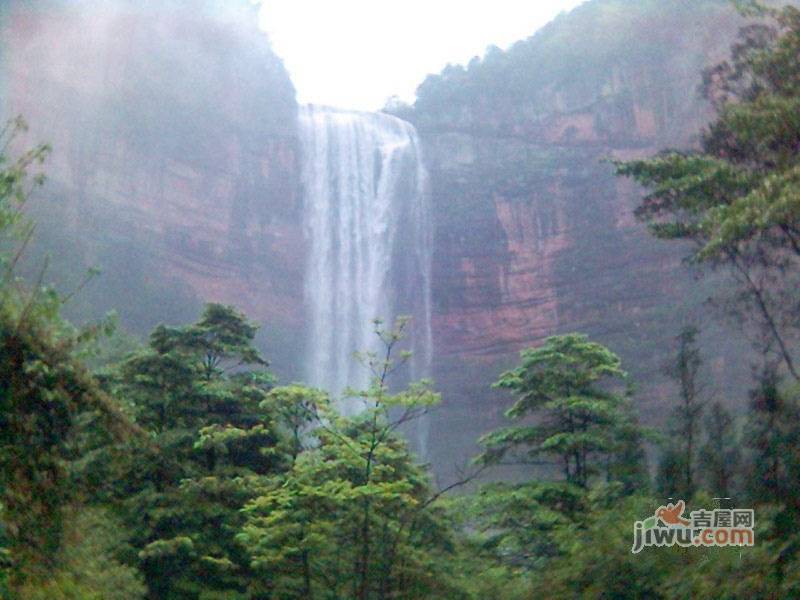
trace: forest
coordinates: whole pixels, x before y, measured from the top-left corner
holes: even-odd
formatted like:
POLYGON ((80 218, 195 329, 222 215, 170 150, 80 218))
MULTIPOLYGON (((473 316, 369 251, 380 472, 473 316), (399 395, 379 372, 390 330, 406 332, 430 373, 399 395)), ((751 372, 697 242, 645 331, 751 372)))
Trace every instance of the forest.
MULTIPOLYGON (((709 391, 706 355, 698 343, 702 322, 673 332, 664 373, 671 383, 665 428, 645 427, 636 411, 637 383, 617 353, 582 332, 554 335, 520 353, 516 367, 492 374, 484 384, 506 397, 505 424, 477 439, 480 451, 454 482, 440 488, 405 433, 443 400, 432 379, 405 382, 415 321, 406 317, 370 323, 378 346, 356 356, 369 385, 337 393, 277 378, 257 340, 259 325, 235 306, 211 301, 186 325, 157 325, 144 340, 125 330, 114 316, 77 326, 62 315, 92 280, 102 287, 103 275, 90 271, 71 290, 48 286, 46 258, 33 270, 21 268, 37 230, 29 209, 47 182, 49 145, 23 146, 27 125, 22 116, 9 121, 0 136, 0 597, 10 600, 283 600, 665 598, 779 599, 800 597, 800 214, 800 9, 741 6, 755 20, 741 31, 728 59, 696 75, 714 115, 694 151, 664 150, 648 158, 612 161, 617 178, 634 181, 644 190, 634 216, 647 226, 653 242, 681 247, 691 268, 715 280, 713 310, 752 341, 741 369, 753 371, 747 410, 740 415, 709 391), (754 544, 635 548, 636 525, 664 530, 693 511, 753 511, 754 544), (510 465, 525 476, 504 477, 510 465)), ((421 85, 419 105, 447 104, 448 73, 421 85)), ((516 58, 490 52, 474 71, 502 80, 516 58)))

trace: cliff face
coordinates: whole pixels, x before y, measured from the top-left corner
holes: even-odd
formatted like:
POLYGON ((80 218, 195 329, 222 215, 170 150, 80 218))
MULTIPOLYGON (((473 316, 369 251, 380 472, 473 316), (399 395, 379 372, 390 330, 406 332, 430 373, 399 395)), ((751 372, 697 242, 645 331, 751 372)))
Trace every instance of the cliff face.
MULTIPOLYGON (((733 349, 742 344, 709 320, 702 303, 708 292, 681 264, 682 249, 653 240, 631 216, 640 192, 615 176, 605 159, 647 156, 666 146, 687 147, 710 113, 697 92, 701 69, 725 56, 740 21, 723 0, 594 0, 559 18, 531 39, 429 78, 421 85, 416 106, 402 115, 418 125, 432 187, 435 228, 433 279, 434 374, 445 404, 433 417, 430 449, 441 472, 470 457, 477 435, 498 424, 506 399, 488 388, 500 371, 517 363, 517 352, 555 333, 584 331, 620 354, 640 385, 637 399, 646 422, 660 423, 672 387, 658 374, 676 333, 690 320, 706 321, 703 341, 712 375, 734 388, 744 374, 733 349)), ((54 146, 45 197, 36 201, 42 246, 53 254, 51 274, 67 290, 80 278, 75 265, 97 266, 106 271, 73 311, 78 319, 116 308, 127 326, 144 333, 159 321, 182 322, 195 318, 201 299, 233 303, 265 325, 264 348, 285 380, 299 375, 303 324, 303 271, 306 252, 301 224, 296 106, 293 87, 246 3, 204 1, 188 9, 183 2, 97 1, 79 4, 52 0, 46 3, 9 2, 0 15, 2 54, 0 105, 3 115, 24 114, 34 127, 25 142, 45 140, 54 146)))
POLYGON ((632 215, 640 193, 631 183, 614 177, 609 160, 649 156, 666 147, 688 148, 711 114, 698 89, 703 68, 725 57, 739 25, 739 17, 722 3, 630 2, 622 0, 597 0, 558 19, 539 34, 504 53, 491 49, 482 61, 475 60, 465 69, 450 66, 440 77, 430 77, 420 88, 417 104, 404 115, 419 126, 431 175, 435 216, 434 291, 435 379, 444 392, 444 408, 433 423, 433 454, 457 463, 473 451, 472 440, 498 423, 507 397, 487 388, 502 370, 518 363, 518 350, 538 344, 545 336, 573 331, 585 333, 619 353, 638 385, 636 400, 644 422, 652 425, 664 422, 664 405, 675 392, 660 370, 673 351, 672 339, 687 323, 698 322, 705 328, 703 344, 710 377, 729 391, 742 383, 744 374, 735 349, 747 343, 724 331, 705 304, 714 282, 698 282, 681 260, 687 249, 653 239, 632 215), (612 35, 614 48, 602 38, 612 35))
POLYGON ((51 274, 66 287, 77 277, 75 265, 96 266, 105 272, 82 296, 77 319, 117 308, 126 326, 144 332, 161 320, 174 321, 193 319, 201 299, 233 303, 269 326, 266 333, 289 365, 295 352, 290 332, 301 326, 303 249, 298 190, 298 157, 294 89, 280 60, 273 54, 266 36, 256 28, 255 8, 246 2, 138 2, 120 0, 77 3, 52 1, 43 3, 12 2, 2 10, 2 114, 23 114, 33 127, 24 143, 45 140, 55 149, 47 166, 49 182, 34 208, 46 250, 55 251, 51 274))

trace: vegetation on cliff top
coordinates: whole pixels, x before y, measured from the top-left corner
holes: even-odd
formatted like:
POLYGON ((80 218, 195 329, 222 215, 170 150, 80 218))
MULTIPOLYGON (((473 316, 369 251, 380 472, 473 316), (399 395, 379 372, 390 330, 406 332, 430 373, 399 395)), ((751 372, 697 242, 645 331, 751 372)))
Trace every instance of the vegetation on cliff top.
MULTIPOLYGON (((671 72, 661 72, 648 80, 653 85, 701 68, 699 61, 709 53, 703 46, 703 30, 712 22, 716 30, 734 32, 738 21, 737 13, 727 0, 704 0, 688 2, 664 2, 660 0, 599 0, 585 3, 555 19, 530 38, 516 43, 507 50, 490 46, 483 57, 475 57, 466 65, 449 65, 439 74, 429 75, 418 88, 414 106, 391 103, 386 108, 422 127, 440 127, 444 124, 464 126, 477 130, 487 129, 507 132, 556 111, 569 112, 605 98, 607 102, 624 101, 626 96, 658 92, 636 88, 636 82, 624 80, 638 71, 648 73, 653 65, 669 65, 676 59, 690 61, 671 72)), ((665 84, 662 92, 668 93, 670 87, 665 84)))

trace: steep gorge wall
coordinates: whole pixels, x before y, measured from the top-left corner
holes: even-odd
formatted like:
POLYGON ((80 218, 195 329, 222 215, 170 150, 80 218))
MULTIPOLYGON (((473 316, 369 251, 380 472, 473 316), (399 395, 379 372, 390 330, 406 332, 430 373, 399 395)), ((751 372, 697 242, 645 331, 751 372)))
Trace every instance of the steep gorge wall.
POLYGON ((143 333, 159 321, 178 322, 195 318, 199 302, 209 300, 233 303, 266 325, 267 345, 286 371, 294 365, 298 349, 296 330, 302 327, 303 240, 298 190, 299 176, 295 92, 282 63, 272 52, 266 35, 257 28, 256 8, 247 2, 94 0, 80 3, 52 0, 38 3, 12 2, 1 8, 0 112, 5 116, 23 114, 33 127, 23 142, 47 141, 54 149, 47 166, 48 184, 33 203, 41 249, 53 253, 50 274, 65 289, 75 284, 80 266, 98 266, 104 273, 83 293, 74 314, 77 319, 93 317, 115 307, 127 327, 143 333))
POLYGON ((433 424, 433 454, 439 456, 445 471, 474 452, 473 440, 500 421, 508 396, 488 389, 501 371, 518 363, 518 350, 540 343, 547 335, 575 331, 585 333, 619 353, 638 384, 636 403, 646 424, 663 424, 674 388, 660 373, 673 348, 673 337, 688 323, 702 324, 706 373, 722 400, 741 407, 748 372, 739 352, 747 343, 722 325, 704 303, 713 289, 713 281, 698 282, 681 260, 687 249, 654 240, 632 215, 640 193, 629 181, 615 178, 609 160, 649 156, 666 147, 690 148, 712 113, 698 91, 702 69, 724 58, 742 21, 724 2, 595 0, 554 21, 534 37, 504 52, 491 48, 483 60, 473 60, 467 68, 449 67, 439 77, 429 77, 420 88, 416 105, 402 114, 419 127, 431 175, 436 229, 433 276, 435 362, 434 377, 444 393, 444 405, 433 424))
MULTIPOLYGON (((666 146, 687 147, 711 113, 697 92, 702 68, 724 57, 740 21, 724 0, 592 0, 506 52, 494 49, 465 68, 451 67, 423 82, 415 108, 400 115, 418 126, 430 174, 435 226, 433 277, 434 378, 445 402, 432 416, 430 452, 441 474, 470 458, 476 437, 499 422, 507 398, 488 389, 501 371, 517 363, 517 352, 555 333, 581 330, 620 353, 641 386, 636 400, 647 423, 662 422, 671 387, 658 372, 680 327, 691 319, 706 321, 704 341, 711 376, 735 389, 747 374, 734 349, 744 344, 711 320, 702 304, 708 293, 681 264, 682 249, 654 241, 631 216, 639 193, 629 182, 614 178, 605 159, 647 156, 666 146)), ((299 153, 294 89, 279 59, 274 55, 247 2, 169 2, 95 1, 79 4, 51 0, 46 3, 11 2, 1 10, 0 113, 25 115, 33 126, 27 141, 46 140, 54 145, 45 195, 37 201, 42 247, 53 252, 52 275, 67 289, 79 278, 75 265, 96 265, 105 271, 74 310, 78 319, 116 308, 127 326, 143 333, 159 321, 184 322, 195 317, 200 300, 234 303, 265 326, 263 346, 284 380, 299 377, 303 323, 303 276, 305 256, 299 188, 299 153)))

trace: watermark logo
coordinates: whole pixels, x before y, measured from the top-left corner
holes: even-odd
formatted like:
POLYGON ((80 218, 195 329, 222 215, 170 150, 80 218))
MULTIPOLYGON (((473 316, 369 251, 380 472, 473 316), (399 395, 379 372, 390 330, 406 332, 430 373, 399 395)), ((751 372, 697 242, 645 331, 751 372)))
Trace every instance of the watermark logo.
POLYGON ((685 502, 681 500, 674 504, 670 503, 657 509, 653 516, 634 523, 634 539, 631 552, 637 554, 645 547, 651 546, 660 547, 677 545, 684 547, 704 547, 755 546, 754 511, 750 509, 732 509, 698 510, 692 511, 687 519, 683 514, 685 509, 685 502))

